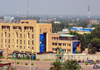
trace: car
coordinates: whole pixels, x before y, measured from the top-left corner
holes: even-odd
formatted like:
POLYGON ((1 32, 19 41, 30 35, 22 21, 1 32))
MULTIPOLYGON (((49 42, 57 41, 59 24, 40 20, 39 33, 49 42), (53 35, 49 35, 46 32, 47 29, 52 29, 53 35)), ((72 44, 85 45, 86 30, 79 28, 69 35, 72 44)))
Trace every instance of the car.
POLYGON ((92 60, 88 60, 85 62, 92 63, 93 65, 94 61, 92 60))
POLYGON ((98 65, 93 65, 93 69, 100 68, 100 66, 98 65))

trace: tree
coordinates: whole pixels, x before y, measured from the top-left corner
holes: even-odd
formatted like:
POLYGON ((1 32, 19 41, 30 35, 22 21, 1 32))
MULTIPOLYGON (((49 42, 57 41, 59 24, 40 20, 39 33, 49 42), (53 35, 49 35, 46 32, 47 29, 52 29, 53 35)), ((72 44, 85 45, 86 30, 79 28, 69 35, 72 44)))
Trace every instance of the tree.
POLYGON ((98 36, 94 35, 95 34, 86 34, 85 37, 85 45, 88 46, 92 39, 98 36))
POLYGON ((100 38, 100 26, 97 26, 96 28, 92 30, 91 34, 95 35, 96 37, 100 38))
POLYGON ((72 35, 76 35, 78 40, 80 40, 81 44, 81 51, 83 51, 85 49, 86 45, 85 44, 85 40, 84 35, 78 34, 76 31, 72 32, 71 30, 70 34, 72 35))
POLYGON ((91 41, 91 43, 89 47, 89 48, 91 52, 91 53, 95 53, 96 51, 100 51, 99 48, 100 50, 100 39, 98 38, 93 38, 91 41))
POLYGON ((66 60, 64 63, 64 70, 78 70, 82 69, 78 62, 75 60, 66 60))
POLYGON ((60 61, 55 61, 57 62, 53 62, 53 67, 52 67, 48 70, 63 70, 62 67, 62 65, 60 61))

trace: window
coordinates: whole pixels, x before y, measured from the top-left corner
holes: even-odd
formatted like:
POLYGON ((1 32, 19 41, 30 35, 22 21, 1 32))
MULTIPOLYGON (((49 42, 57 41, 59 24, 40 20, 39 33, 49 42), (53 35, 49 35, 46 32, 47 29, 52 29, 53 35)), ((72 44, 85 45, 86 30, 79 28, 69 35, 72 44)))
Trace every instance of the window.
POLYGON ((32 51, 34 48, 35 47, 32 47, 32 51))
POLYGON ((10 40, 9 38, 9 42, 10 44, 10 40))
POLYGON ((18 48, 18 46, 15 47, 18 48))
POLYGON ((5 31, 5 36, 6 38, 7 34, 5 31))
POLYGON ((66 46, 65 42, 64 44, 63 42, 63 46, 66 46))
POLYGON ((22 46, 20 46, 20 49, 22 49, 22 46))
POLYGON ((32 40, 34 38, 34 34, 32 34, 32 40))
POLYGON ((22 34, 20 34, 20 38, 22 38, 22 34))
POLYGON ((25 45, 24 48, 25 50, 25 45))
POLYGON ((34 32, 33 26, 32 28, 32 32, 34 32))
POLYGON ((53 41, 53 36, 52 39, 53 41))
POLYGON ((10 34, 9 32, 9 36, 10 38, 10 34))
POLYGON ((20 40, 20 44, 22 44, 22 40, 20 40))
POLYGON ((5 46, 6 48, 6 45, 5 46))
POLYGON ((66 50, 69 52, 71 52, 71 50, 69 49, 66 50))
POLYGON ((34 41, 32 39, 32 45, 34 45, 34 41))
POLYGON ((30 47, 31 46, 28 46, 28 50, 30 47))
POLYGON ((13 45, 14 43, 14 38, 12 41, 13 45))
POLYGON ((24 39, 24 43, 25 45, 25 41, 24 39))
POLYGON ((18 40, 16 42, 18 45, 18 40))
POLYGON ((54 43, 51 44, 54 45, 54 43))
POLYGON ((16 37, 18 38, 18 33, 16 33, 16 37))
POLYGON ((10 48, 10 45, 7 47, 10 48))
POLYGON ((28 38, 30 38, 30 34, 28 32, 28 38))
POLYGON ((28 40, 28 45, 30 45, 30 40, 28 40))

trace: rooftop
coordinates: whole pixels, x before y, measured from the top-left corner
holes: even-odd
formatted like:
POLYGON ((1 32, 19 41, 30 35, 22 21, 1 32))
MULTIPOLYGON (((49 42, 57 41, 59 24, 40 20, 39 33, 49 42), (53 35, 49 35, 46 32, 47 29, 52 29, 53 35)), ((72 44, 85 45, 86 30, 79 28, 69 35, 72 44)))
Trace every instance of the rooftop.
POLYGON ((75 35, 66 35, 62 34, 59 36, 66 37, 78 37, 75 35))

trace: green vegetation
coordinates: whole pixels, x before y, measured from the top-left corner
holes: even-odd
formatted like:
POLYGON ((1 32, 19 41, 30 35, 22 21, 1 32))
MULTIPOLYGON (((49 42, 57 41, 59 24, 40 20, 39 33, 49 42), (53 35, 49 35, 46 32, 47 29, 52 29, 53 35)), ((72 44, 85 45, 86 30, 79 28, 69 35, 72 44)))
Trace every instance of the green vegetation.
POLYGON ((35 63, 31 63, 32 67, 34 64, 35 63))
POLYGON ((94 64, 97 64, 95 61, 94 64))
POLYGON ((76 60, 67 60, 63 63, 59 61, 57 61, 53 62, 53 66, 48 70, 78 70, 83 69, 81 67, 76 60))
POLYGON ((0 56, 0 58, 5 58, 2 56, 0 56))
POLYGON ((28 65, 28 63, 25 63, 25 65, 28 65))
POLYGON ((87 46, 89 49, 89 53, 95 54, 93 53, 98 52, 100 52, 99 48, 100 50, 100 26, 97 26, 96 28, 92 30, 90 34, 83 35, 79 34, 75 31, 73 33, 71 30, 70 34, 73 35, 75 35, 79 38, 77 39, 81 41, 81 51, 85 51, 84 50, 87 46))
POLYGON ((88 65, 88 62, 84 63, 87 65, 88 65))
POLYGON ((17 68, 10 66, 6 67, 8 68, 3 68, 0 70, 9 70, 9 69, 13 70, 17 70, 17 68))
POLYGON ((19 64, 19 62, 16 63, 19 64))

